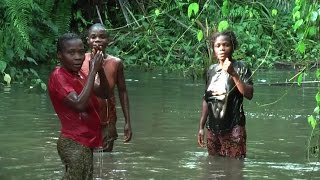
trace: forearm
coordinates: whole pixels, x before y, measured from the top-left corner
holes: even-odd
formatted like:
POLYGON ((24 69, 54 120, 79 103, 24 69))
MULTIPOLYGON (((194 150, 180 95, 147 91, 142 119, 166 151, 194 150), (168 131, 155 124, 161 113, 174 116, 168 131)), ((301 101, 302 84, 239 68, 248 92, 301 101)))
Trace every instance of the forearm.
POLYGON ((237 86, 237 88, 242 95, 248 99, 251 100, 253 96, 253 86, 245 83, 242 81, 237 73, 233 73, 235 74, 231 75, 233 80, 234 81, 236 86, 237 86))
POLYGON ((130 125, 131 123, 129 109, 129 100, 127 92, 125 91, 126 92, 121 92, 119 93, 120 101, 121 105, 125 120, 125 124, 126 123, 130 125))
POLYGON ((95 78, 95 72, 90 72, 88 76, 88 78, 80 94, 78 95, 75 93, 68 95, 67 100, 67 104, 78 111, 85 111, 88 105, 88 100, 89 102, 90 95, 93 89, 95 78))
POLYGON ((204 129, 206 121, 207 121, 208 111, 207 103, 204 99, 202 103, 202 108, 200 120, 199 125, 199 130, 204 129))
POLYGON ((99 82, 96 88, 95 87, 95 92, 96 96, 99 96, 101 98, 106 99, 110 97, 110 90, 109 83, 104 72, 103 67, 102 69, 98 71, 99 81, 99 82))

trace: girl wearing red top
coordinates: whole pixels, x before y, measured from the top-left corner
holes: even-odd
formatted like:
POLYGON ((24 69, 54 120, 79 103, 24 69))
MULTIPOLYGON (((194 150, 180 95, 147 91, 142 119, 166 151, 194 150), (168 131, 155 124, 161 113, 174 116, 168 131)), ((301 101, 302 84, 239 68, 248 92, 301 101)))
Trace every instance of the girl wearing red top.
POLYGON ((63 179, 93 179, 93 148, 101 146, 101 138, 100 119, 97 110, 99 105, 96 96, 106 99, 109 95, 109 85, 102 66, 103 62, 103 53, 99 50, 94 57, 91 57, 89 74, 87 75, 80 71, 82 65, 85 58, 85 52, 84 45, 81 39, 77 34, 71 33, 66 33, 59 38, 57 44, 57 56, 60 61, 60 66, 57 66, 50 76, 48 86, 49 95, 54 108, 61 123, 61 132, 57 144, 58 153, 66 169, 63 179))

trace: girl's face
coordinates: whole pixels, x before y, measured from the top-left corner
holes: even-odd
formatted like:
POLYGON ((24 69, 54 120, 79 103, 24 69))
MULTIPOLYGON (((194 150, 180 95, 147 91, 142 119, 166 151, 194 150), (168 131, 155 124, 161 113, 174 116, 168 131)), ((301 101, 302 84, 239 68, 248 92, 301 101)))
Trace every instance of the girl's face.
POLYGON ((72 72, 79 72, 85 58, 85 52, 84 45, 81 39, 72 39, 64 42, 63 49, 62 51, 58 52, 58 57, 60 60, 62 68, 63 67, 68 70, 72 72))
POLYGON ((219 61, 223 61, 227 58, 231 59, 231 56, 233 52, 233 47, 232 45, 229 37, 224 35, 221 35, 217 37, 213 45, 214 53, 216 57, 219 61))
POLYGON ((108 41, 107 34, 105 29, 101 27, 95 27, 93 28, 92 28, 88 35, 87 39, 87 43, 88 43, 90 48, 95 48, 97 50, 104 50, 107 46, 108 41))

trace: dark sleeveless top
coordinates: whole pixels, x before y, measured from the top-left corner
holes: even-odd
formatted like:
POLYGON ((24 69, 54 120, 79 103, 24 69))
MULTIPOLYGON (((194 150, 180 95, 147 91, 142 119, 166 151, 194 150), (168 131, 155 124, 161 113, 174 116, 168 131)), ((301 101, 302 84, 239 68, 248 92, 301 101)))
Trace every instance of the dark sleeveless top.
MULTIPOLYGON (((245 117, 243 109, 243 95, 240 93, 230 75, 219 67, 218 64, 214 64, 209 67, 207 73, 206 88, 205 95, 205 99, 208 104, 208 120, 206 125, 208 129, 209 129, 215 133, 221 133, 228 132, 236 125, 245 126, 245 117), (221 95, 214 95, 210 89, 221 89, 226 92, 221 95)), ((252 73, 243 62, 239 61, 233 61, 232 64, 235 70, 238 74, 240 78, 244 83, 248 84, 253 85, 252 76, 251 78, 252 73)))

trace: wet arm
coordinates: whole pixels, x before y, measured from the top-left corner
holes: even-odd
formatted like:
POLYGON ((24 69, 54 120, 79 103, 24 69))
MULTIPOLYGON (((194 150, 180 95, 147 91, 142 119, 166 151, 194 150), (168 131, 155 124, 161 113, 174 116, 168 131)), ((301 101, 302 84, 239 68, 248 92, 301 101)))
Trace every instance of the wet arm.
POLYGON ((206 120, 207 122, 208 110, 208 106, 206 101, 204 100, 203 99, 202 105, 202 109, 199 125, 199 130, 203 130, 205 126, 206 120))
POLYGON ((106 99, 110 97, 110 89, 109 84, 104 71, 104 68, 101 68, 98 72, 98 83, 95 83, 95 86, 94 91, 95 95, 103 99, 106 99))
POLYGON ((197 136, 198 143, 201 147, 205 147, 204 138, 204 128, 207 118, 208 114, 208 110, 207 103, 205 100, 203 100, 202 105, 202 110, 199 124, 198 137, 197 136))
POLYGON ((249 84, 247 84, 241 80, 239 75, 234 71, 231 75, 231 76, 237 87, 240 93, 245 97, 250 100, 252 99, 253 95, 253 86, 249 84))
POLYGON ((93 89, 95 79, 96 71, 90 71, 88 77, 88 78, 84 86, 84 87, 79 95, 74 91, 68 94, 64 101, 68 106, 76 110, 77 111, 82 112, 86 110, 90 96, 91 93, 93 89))
POLYGON ((123 65, 120 61, 118 68, 117 75, 117 85, 120 101, 121 105, 125 120, 125 123, 129 125, 131 129, 130 113, 129 112, 129 100, 127 91, 125 81, 123 69, 123 65))

